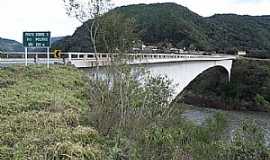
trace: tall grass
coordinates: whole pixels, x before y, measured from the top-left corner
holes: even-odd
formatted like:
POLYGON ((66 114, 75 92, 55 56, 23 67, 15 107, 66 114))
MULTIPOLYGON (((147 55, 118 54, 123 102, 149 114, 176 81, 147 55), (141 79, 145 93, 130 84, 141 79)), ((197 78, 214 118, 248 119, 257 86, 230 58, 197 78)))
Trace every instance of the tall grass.
POLYGON ((96 130, 90 127, 80 125, 80 115, 83 109, 88 106, 88 99, 87 80, 83 73, 71 67, 61 66, 55 66, 48 69, 43 66, 36 66, 22 67, 15 67, 0 69, 0 155, 0 159, 102 159, 103 152, 101 138, 96 130))

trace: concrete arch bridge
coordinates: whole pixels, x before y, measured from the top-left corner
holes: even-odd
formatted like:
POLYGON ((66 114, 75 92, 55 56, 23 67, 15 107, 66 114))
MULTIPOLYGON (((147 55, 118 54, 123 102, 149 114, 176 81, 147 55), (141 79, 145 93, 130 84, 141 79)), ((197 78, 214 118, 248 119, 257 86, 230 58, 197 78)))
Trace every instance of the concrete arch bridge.
MULTIPOLYGON (((168 54, 129 54, 129 59, 128 63, 133 65, 144 64, 145 68, 150 71, 150 74, 155 75, 166 75, 169 79, 173 80, 173 83, 177 85, 175 92, 172 98, 174 99, 178 95, 186 88, 191 81, 192 81, 202 73, 207 70, 214 67, 220 67, 224 68, 227 72, 228 76, 228 82, 231 76, 231 71, 233 60, 237 58, 233 56, 223 55, 190 55, 168 54)), ((98 56, 86 53, 82 54, 78 53, 69 53, 69 62, 77 67, 81 68, 86 67, 94 67, 98 65, 100 66, 109 65, 111 58, 112 54, 99 54, 98 56)))
MULTIPOLYGON (((225 68, 228 74, 229 80, 231 75, 231 71, 233 60, 237 58, 233 56, 214 54, 216 55, 207 55, 185 54, 143 54, 127 54, 128 63, 135 66, 142 64, 149 70, 152 75, 166 75, 169 79, 173 80, 174 83, 179 85, 175 89, 176 91, 173 97, 174 98, 183 91, 186 86, 199 75, 210 68, 218 66, 225 68)), ((96 54, 92 53, 71 53, 62 53, 61 58, 54 58, 53 53, 50 53, 50 59, 49 64, 62 63, 66 64, 68 63, 73 65, 78 68, 92 68, 96 66, 105 66, 110 64, 115 55, 110 53, 100 53, 96 54)), ((24 64, 25 60, 24 53, 7 53, 6 58, 0 58, 0 66, 3 65, 24 64)), ((48 62, 44 53, 29 53, 28 58, 29 64, 45 64, 48 62)))

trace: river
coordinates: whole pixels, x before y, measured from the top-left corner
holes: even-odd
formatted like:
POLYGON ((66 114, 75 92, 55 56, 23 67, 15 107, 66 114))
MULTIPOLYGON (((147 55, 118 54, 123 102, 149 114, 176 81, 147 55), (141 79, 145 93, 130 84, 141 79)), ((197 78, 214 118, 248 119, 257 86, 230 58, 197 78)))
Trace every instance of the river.
POLYGON ((182 113, 182 117, 193 122, 198 125, 202 125, 206 120, 207 119, 213 117, 216 113, 220 112, 225 114, 226 119, 228 123, 227 127, 225 131, 225 136, 227 136, 231 138, 234 134, 234 131, 240 126, 242 121, 249 120, 254 120, 257 125, 262 128, 265 134, 265 141, 268 146, 270 146, 270 113, 252 112, 244 111, 246 112, 236 111, 227 111, 209 108, 204 108, 192 106, 185 106, 185 110, 183 114, 182 113))

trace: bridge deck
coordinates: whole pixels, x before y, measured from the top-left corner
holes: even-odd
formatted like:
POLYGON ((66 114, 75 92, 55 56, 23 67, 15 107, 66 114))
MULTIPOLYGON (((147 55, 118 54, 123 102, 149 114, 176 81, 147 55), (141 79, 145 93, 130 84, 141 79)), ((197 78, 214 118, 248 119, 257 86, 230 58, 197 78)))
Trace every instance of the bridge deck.
MULTIPOLYGON (((236 58, 234 56, 222 55, 191 55, 171 54, 127 54, 128 64, 145 64, 166 63, 173 62, 196 61, 218 61, 234 59, 236 58)), ((69 63, 79 68, 87 67, 102 66, 109 65, 112 61, 112 59, 118 55, 109 53, 100 53, 96 54, 92 53, 65 53, 61 55, 65 58, 50 58, 50 64, 64 64, 69 63)), ((23 64, 25 63, 24 54, 22 53, 10 53, 9 56, 12 57, 19 57, 17 58, 0 58, 0 65, 4 65, 23 64)), ((31 53, 28 55, 32 58, 28 58, 28 63, 33 64, 37 63, 38 64, 46 64, 47 60, 46 58, 33 58, 34 56, 32 55, 38 55, 43 57, 46 55, 43 53, 31 53)))

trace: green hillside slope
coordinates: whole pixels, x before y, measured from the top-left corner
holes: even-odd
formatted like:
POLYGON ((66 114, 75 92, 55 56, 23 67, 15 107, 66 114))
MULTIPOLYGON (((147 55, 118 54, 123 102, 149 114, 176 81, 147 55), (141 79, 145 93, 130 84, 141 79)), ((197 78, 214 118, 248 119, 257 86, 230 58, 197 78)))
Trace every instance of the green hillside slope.
POLYGON ((270 50, 270 17, 268 16, 257 17, 249 16, 242 16, 231 14, 227 14, 225 15, 215 15, 206 19, 211 26, 212 24, 212 31, 209 35, 209 39, 210 39, 212 44, 216 43, 215 47, 221 49, 232 48, 236 48, 248 50, 270 50))
MULTIPOLYGON (((203 50, 214 50, 219 51, 237 49, 244 49, 250 51, 263 51, 266 53, 270 51, 270 16, 243 16, 231 14, 215 15, 211 17, 203 17, 191 11, 187 8, 173 3, 159 3, 150 5, 143 4, 127 6, 116 8, 105 15, 111 15, 116 12, 121 14, 128 18, 135 19, 136 25, 134 26, 139 37, 143 42, 149 45, 160 45, 169 44, 179 48, 195 48, 203 50)), ((91 46, 89 42, 89 37, 87 31, 87 24, 91 23, 91 19, 87 23, 78 28, 74 34, 70 37, 67 37, 53 46, 68 51, 91 51, 91 46)))
POLYGON ((24 49, 21 43, 18 42, 14 40, 6 39, 0 37, 0 51, 7 52, 5 51, 14 52, 23 52, 24 50, 24 49))

